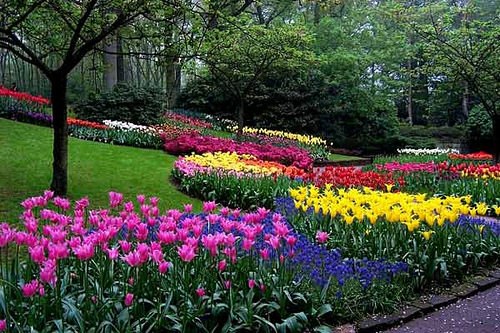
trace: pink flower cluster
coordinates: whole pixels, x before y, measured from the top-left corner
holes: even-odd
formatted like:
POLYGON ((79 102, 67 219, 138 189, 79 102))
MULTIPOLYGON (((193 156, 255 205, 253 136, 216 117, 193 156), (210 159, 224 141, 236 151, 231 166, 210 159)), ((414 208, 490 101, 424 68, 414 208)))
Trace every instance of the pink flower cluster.
POLYGON ((250 142, 244 142, 240 143, 230 139, 210 137, 211 136, 202 136, 198 134, 186 134, 165 142, 165 149, 168 153, 179 155, 188 154, 194 152, 198 154, 209 152, 235 152, 239 154, 249 154, 254 156, 261 160, 268 161, 273 161, 281 163, 285 165, 291 165, 303 169, 307 169, 312 165, 313 161, 307 150, 297 147, 276 147, 268 144, 264 145, 250 142))
POLYGON ((168 112, 163 116, 167 119, 169 119, 193 126, 202 128, 206 128, 210 129, 214 127, 213 126, 212 123, 200 120, 195 118, 182 115, 172 112, 168 112))
MULTIPOLYGON (((158 198, 138 195, 137 199, 140 212, 136 212, 136 205, 132 202, 124 202, 122 193, 109 192, 109 203, 110 209, 88 210, 89 200, 84 198, 75 202, 71 213, 69 212, 72 205, 68 200, 53 196, 52 192, 46 191, 43 196, 27 199, 22 204, 25 210, 22 215, 24 226, 23 230, 17 230, 6 223, 0 224, 0 248, 12 244, 19 246, 26 246, 29 258, 38 268, 36 277, 21 287, 24 297, 44 296, 46 285, 54 287, 58 279, 57 268, 60 263, 75 260, 83 262, 94 259, 115 261, 133 268, 151 264, 161 274, 166 274, 174 261, 178 263, 189 263, 198 257, 202 260, 219 256, 217 267, 218 271, 225 271, 229 265, 237 262, 242 253, 237 250, 237 246, 247 253, 259 250, 260 256, 264 261, 270 259, 270 249, 281 254, 280 261, 286 260, 286 256, 293 257, 293 248, 297 241, 281 215, 262 208, 255 212, 242 215, 240 211, 223 208, 216 214, 217 206, 214 201, 203 203, 204 215, 191 215, 192 205, 185 205, 184 212, 173 209, 167 211, 165 215, 159 215, 158 198), (257 238, 263 239, 269 248, 256 248, 257 238), (269 217, 272 222, 272 228, 264 230, 263 220, 269 217), (53 205, 56 210, 48 208, 53 205)), ((123 294, 126 307, 133 303, 133 294, 123 294)), ((133 279, 129 279, 129 284, 134 284, 133 279)), ((228 280, 227 289, 231 286, 228 280)))
POLYGON ((434 162, 414 163, 415 162, 407 163, 401 163, 397 162, 392 162, 381 165, 376 165, 377 170, 382 171, 386 171, 393 172, 398 171, 411 173, 412 172, 418 172, 420 171, 432 173, 437 170, 437 166, 434 162))

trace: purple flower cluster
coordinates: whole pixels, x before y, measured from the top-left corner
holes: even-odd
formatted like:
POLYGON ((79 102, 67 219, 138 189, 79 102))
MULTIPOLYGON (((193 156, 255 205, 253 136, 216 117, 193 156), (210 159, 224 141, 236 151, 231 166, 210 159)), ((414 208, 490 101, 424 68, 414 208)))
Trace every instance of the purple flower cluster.
POLYGON ((484 226, 483 233, 487 232, 491 232, 495 237, 500 237, 500 221, 488 220, 483 218, 464 215, 461 215, 455 223, 455 225, 468 229, 475 230, 480 226, 484 226))
MULTIPOLYGON (((325 246, 309 241, 305 235, 297 234, 298 241, 296 245, 296 252, 295 256, 292 260, 293 265, 298 268, 299 276, 309 277, 316 284, 321 287, 326 285, 330 279, 335 279, 342 287, 347 280, 352 279, 358 280, 365 289, 369 287, 373 280, 383 280, 388 282, 395 276, 399 274, 408 272, 408 265, 403 262, 393 264, 382 258, 375 261, 368 260, 367 258, 359 259, 342 259, 341 249, 328 250, 325 246)), ((283 212, 286 217, 297 212, 292 198, 277 198, 276 203, 277 211, 283 212)), ((312 208, 309 213, 313 213, 312 208)))
POLYGON ((10 119, 22 122, 36 124, 51 127, 52 125, 53 119, 52 115, 40 112, 35 112, 27 111, 17 108, 9 108, 6 113, 6 117, 10 119))

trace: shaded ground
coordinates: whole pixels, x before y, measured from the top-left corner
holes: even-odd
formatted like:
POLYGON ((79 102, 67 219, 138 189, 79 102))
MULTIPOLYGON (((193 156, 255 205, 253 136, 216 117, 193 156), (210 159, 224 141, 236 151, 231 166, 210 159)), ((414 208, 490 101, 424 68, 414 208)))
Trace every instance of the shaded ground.
POLYGON ((480 293, 470 298, 462 300, 454 304, 435 312, 385 332, 398 333, 491 333, 500 333, 500 286, 495 287, 480 293))

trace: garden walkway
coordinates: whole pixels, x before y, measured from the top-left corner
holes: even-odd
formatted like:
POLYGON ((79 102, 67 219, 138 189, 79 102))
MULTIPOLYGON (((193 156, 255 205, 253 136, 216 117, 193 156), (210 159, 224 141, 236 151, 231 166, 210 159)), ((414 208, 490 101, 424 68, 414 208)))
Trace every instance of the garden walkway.
POLYGON ((456 303, 418 319, 412 321, 392 329, 384 332, 391 333, 500 333, 500 285, 466 299, 461 300, 456 303))

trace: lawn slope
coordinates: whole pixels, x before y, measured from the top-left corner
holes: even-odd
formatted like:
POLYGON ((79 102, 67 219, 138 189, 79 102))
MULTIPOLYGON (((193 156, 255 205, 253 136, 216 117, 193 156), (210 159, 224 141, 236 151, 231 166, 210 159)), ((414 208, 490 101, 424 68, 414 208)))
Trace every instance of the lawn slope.
MULTIPOLYGON (((78 199, 87 195, 94 207, 107 207, 108 193, 111 190, 124 193, 125 199, 130 200, 138 194, 160 197, 160 209, 181 208, 183 203, 193 203, 196 209, 200 209, 200 202, 187 196, 176 190, 168 180, 176 157, 165 154, 163 151, 111 145, 69 138, 69 183, 68 194, 71 199, 78 199)), ((13 222, 23 210, 18 204, 27 197, 40 194, 50 186, 52 167, 52 129, 12 121, 0 118, 0 222, 6 221, 13 222)))

